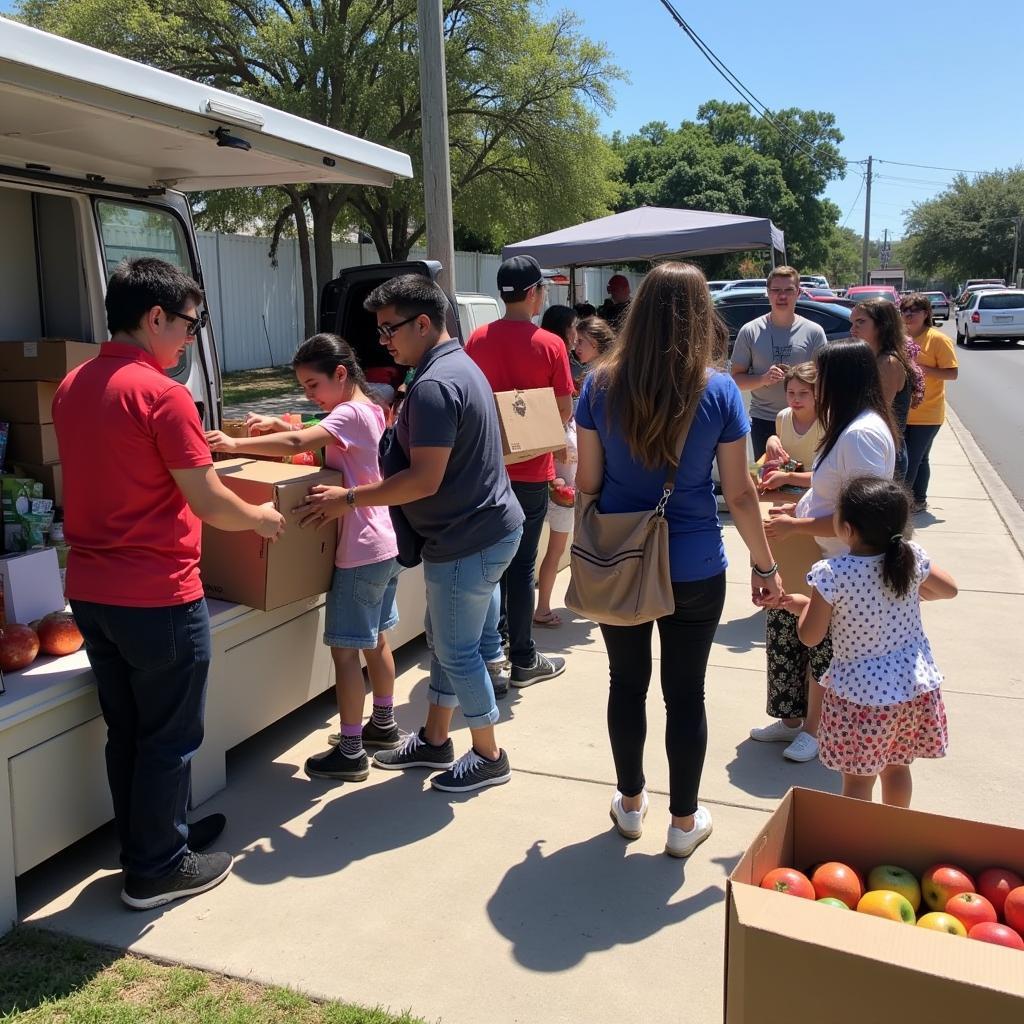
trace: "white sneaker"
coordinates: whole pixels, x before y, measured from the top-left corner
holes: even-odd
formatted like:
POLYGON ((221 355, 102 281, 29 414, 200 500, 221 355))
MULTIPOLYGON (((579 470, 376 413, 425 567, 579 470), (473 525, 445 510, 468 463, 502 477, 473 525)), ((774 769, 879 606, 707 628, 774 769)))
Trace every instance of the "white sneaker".
POLYGON ((806 732, 802 731, 783 752, 785 758, 797 762, 807 762, 817 758, 819 746, 817 739, 806 732))
POLYGON ((643 826, 643 821, 648 812, 649 804, 647 793, 645 789, 641 795, 641 806, 639 810, 633 811, 625 811, 622 805, 623 795, 617 790, 611 802, 610 815, 620 835, 631 840, 640 838, 643 826))
POLYGON ((698 805, 694 818, 694 827, 688 831, 680 829, 670 825, 668 829, 665 852, 674 858, 685 858, 691 855, 698 846, 711 835, 713 828, 712 818, 708 809, 702 805, 698 805))
POLYGON ((749 733, 751 739, 762 742, 782 742, 791 743, 802 731, 802 726, 789 727, 780 718, 766 726, 752 728, 749 733))

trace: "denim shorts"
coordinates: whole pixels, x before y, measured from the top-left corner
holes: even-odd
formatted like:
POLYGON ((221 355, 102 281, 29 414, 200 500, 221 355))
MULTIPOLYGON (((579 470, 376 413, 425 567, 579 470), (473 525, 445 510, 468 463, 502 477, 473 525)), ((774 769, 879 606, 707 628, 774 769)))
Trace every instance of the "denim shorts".
POLYGON ((399 620, 396 602, 396 592, 400 566, 394 557, 379 562, 352 568, 335 568, 331 587, 326 600, 326 619, 323 639, 326 646, 364 650, 375 649, 379 633, 395 627, 399 620))

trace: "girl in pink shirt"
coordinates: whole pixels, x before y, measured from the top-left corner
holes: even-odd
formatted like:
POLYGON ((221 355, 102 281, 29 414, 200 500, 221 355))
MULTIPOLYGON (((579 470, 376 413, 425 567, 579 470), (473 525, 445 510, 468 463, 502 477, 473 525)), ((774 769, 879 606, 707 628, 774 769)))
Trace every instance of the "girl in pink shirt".
POLYGON ((251 438, 231 438, 216 430, 206 434, 213 451, 281 457, 325 448, 325 465, 342 473, 345 486, 312 488, 327 497, 301 525, 319 527, 325 519, 340 518, 333 582, 326 601, 325 643, 331 648, 336 674, 336 693, 341 723, 341 734, 330 737, 331 749, 306 760, 305 771, 309 776, 362 782, 370 772, 365 746, 393 750, 401 740, 393 714, 395 665, 385 632, 397 625, 398 546, 387 507, 357 507, 340 516, 348 488, 379 482, 378 445, 386 424, 386 411, 368 396, 365 377, 350 345, 338 336, 320 333, 303 342, 293 358, 293 368, 307 398, 328 413, 317 425, 294 431, 280 418, 250 414, 246 421, 251 438), (373 714, 367 725, 362 725, 365 692, 359 652, 363 653, 373 691, 373 714))

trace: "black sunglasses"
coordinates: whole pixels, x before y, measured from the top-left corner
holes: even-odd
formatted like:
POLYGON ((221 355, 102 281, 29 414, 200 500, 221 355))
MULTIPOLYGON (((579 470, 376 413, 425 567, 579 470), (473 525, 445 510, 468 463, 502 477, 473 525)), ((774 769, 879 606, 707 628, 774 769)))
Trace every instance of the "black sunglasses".
POLYGON ((379 336, 387 340, 391 340, 399 328, 416 320, 420 314, 416 314, 395 324, 381 324, 377 326, 377 331, 379 336))
POLYGON ((197 317, 192 317, 181 312, 176 312, 171 315, 185 320, 188 324, 186 330, 186 334, 191 337, 197 337, 200 330, 208 325, 208 312, 204 308, 197 317))

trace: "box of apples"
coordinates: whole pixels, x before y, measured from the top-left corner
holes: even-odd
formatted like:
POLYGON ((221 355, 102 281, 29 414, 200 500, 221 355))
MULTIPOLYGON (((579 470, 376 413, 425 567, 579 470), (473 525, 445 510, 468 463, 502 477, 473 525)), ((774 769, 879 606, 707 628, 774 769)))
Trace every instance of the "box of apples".
POLYGON ((862 1024, 877 1020, 1024 1021, 1024 830, 924 813, 797 788, 791 789, 734 869, 727 882, 725 1024, 809 1023, 862 1024))

